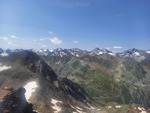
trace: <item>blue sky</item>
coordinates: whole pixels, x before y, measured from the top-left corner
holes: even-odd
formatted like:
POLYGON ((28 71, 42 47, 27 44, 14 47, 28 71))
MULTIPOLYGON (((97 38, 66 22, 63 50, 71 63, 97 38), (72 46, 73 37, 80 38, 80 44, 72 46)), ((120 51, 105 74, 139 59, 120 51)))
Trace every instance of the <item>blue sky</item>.
POLYGON ((91 50, 97 47, 102 48, 106 48, 115 51, 120 51, 125 50, 131 48, 146 49, 150 49, 150 0, 0 0, 0 48, 13 48, 11 49, 20 48, 27 49, 31 48, 35 49, 46 48, 52 49, 61 47, 62 48, 78 48, 87 50, 91 50))

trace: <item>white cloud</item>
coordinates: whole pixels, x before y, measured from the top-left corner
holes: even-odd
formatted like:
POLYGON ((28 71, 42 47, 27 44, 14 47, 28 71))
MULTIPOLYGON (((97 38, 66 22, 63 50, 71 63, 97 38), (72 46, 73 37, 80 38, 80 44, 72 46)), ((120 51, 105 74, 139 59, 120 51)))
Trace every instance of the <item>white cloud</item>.
POLYGON ((13 42, 8 42, 8 46, 9 45, 13 44, 13 42))
POLYGON ((44 41, 48 39, 49 38, 41 38, 38 40, 43 41, 44 41))
POLYGON ((78 41, 73 41, 73 43, 78 44, 80 42, 78 41))
POLYGON ((106 47, 107 50, 110 50, 110 47, 106 47))
POLYGON ((12 39, 17 39, 18 37, 14 35, 9 36, 11 37, 4 36, 0 36, 0 39, 7 41, 8 41, 12 39))
POLYGON ((17 39, 18 37, 14 35, 11 35, 10 38, 13 39, 17 39))
POLYGON ((14 35, 9 35, 11 36, 0 36, 0 39, 1 47, 5 49, 10 48, 10 49, 14 49, 20 46, 21 48, 22 44, 23 43, 25 42, 21 40, 17 40, 20 39, 22 39, 14 35))
POLYGON ((0 37, 0 39, 5 40, 6 41, 10 39, 7 37, 0 37))
POLYGON ((48 34, 52 35, 54 33, 52 31, 48 31, 48 34))
POLYGON ((11 46, 17 47, 18 45, 12 42, 8 42, 8 45, 11 46))
POLYGON ((113 49, 122 49, 124 47, 120 46, 114 46, 113 49))
POLYGON ((62 43, 62 39, 61 41, 58 37, 53 37, 55 38, 51 38, 50 41, 51 43, 56 44, 61 44, 62 43))

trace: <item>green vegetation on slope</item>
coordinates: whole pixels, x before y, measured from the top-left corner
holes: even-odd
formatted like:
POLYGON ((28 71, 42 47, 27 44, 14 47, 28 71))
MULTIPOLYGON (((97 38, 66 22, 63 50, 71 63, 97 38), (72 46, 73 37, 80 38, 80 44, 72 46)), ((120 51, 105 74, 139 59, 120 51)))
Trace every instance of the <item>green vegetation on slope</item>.
POLYGON ((128 104, 135 103, 143 105, 146 107, 150 107, 150 103, 146 100, 150 100, 149 86, 143 84, 142 82, 146 77, 146 73, 141 65, 137 62, 132 59, 120 59, 116 57, 104 56, 93 56, 85 55, 87 56, 77 57, 67 56, 59 57, 52 57, 48 56, 43 59, 50 64, 53 68, 56 73, 61 77, 66 77, 72 80, 77 83, 84 88, 90 97, 91 97, 101 105, 105 105, 109 102, 116 102, 120 104, 128 104), (120 76, 120 80, 116 79, 116 75, 120 76), (120 71, 116 71, 117 68, 120 71), (67 61, 66 58, 67 57, 67 61))

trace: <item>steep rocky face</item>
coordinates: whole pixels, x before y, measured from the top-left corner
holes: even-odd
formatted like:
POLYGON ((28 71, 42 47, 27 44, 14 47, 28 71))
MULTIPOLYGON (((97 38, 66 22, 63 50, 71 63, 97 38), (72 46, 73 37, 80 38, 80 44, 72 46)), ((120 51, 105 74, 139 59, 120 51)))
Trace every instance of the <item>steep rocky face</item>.
POLYGON ((85 91, 85 90, 78 85, 71 81, 66 78, 64 78, 59 82, 62 82, 58 85, 60 85, 60 89, 66 93, 66 94, 71 96, 77 100, 78 100, 85 103, 88 102, 90 102, 86 92, 85 91))
MULTIPOLYGON (((1 89, 5 87, 11 87, 16 90, 21 87, 24 87, 26 90, 25 96, 27 100, 27 102, 29 102, 33 104, 33 109, 43 113, 54 112, 54 111, 64 113, 68 112, 79 111, 84 112, 82 111, 92 112, 92 110, 91 106, 93 102, 89 98, 86 92, 78 85, 74 83, 66 78, 59 78, 54 72, 51 67, 46 64, 43 60, 41 60, 39 56, 32 52, 26 51, 21 51, 23 52, 13 53, 9 55, 9 56, 2 59, 1 62, 2 66, 6 65, 5 66, 5 67, 9 66, 10 68, 0 71, 0 91, 2 91, 1 89)), ((1 100, 4 96, 8 94, 8 92, 2 92, 4 93, 0 95, 1 100)))
POLYGON ((40 58, 37 54, 36 56, 36 53, 28 51, 22 51, 24 52, 14 53, 13 53, 9 56, 8 57, 6 60, 6 62, 9 62, 14 64, 15 66, 17 63, 23 65, 21 66, 25 66, 30 70, 35 73, 38 73, 43 76, 47 79, 51 81, 51 82, 55 82, 53 81, 57 80, 57 76, 54 72, 50 66, 49 66, 42 60, 40 58))

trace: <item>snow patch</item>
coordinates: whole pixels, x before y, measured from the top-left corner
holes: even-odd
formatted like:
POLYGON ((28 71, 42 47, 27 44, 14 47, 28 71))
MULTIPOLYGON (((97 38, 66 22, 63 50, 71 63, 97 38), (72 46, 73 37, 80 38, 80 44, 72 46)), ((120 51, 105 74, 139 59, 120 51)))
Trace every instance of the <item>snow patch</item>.
POLYGON ((79 57, 78 53, 77 55, 76 53, 76 57, 79 57))
POLYGON ((40 48, 39 52, 43 52, 40 48))
POLYGON ((42 50, 45 52, 47 52, 47 49, 42 50))
POLYGON ((147 113, 145 109, 142 107, 138 107, 138 110, 142 111, 139 113, 147 113))
POLYGON ((37 113, 41 113, 41 112, 34 110, 33 111, 37 113))
POLYGON ((0 72, 6 70, 10 69, 12 67, 10 66, 1 66, 1 62, 0 64, 0 72))
POLYGON ((108 106, 108 109, 111 109, 112 107, 113 106, 108 106))
POLYGON ((101 50, 97 55, 101 55, 104 54, 101 50))
POLYGON ((53 112, 55 113, 59 113, 61 110, 61 109, 57 104, 57 103, 61 103, 63 102, 55 99, 51 99, 51 103, 55 105, 51 107, 55 110, 57 110, 53 112))
POLYGON ((141 111, 143 112, 139 112, 142 113, 148 113, 145 111, 141 111))
POLYGON ((140 56, 140 54, 141 53, 137 52, 132 53, 136 56, 140 56))
POLYGON ((71 55, 75 56, 74 52, 71 52, 70 50, 68 51, 72 54, 71 55))
POLYGON ((54 50, 49 49, 50 52, 53 52, 54 50))
POLYGON ((110 55, 115 56, 115 54, 113 53, 107 53, 110 55))
POLYGON ((116 105, 115 108, 121 108, 121 106, 120 105, 116 105))
POLYGON ((1 53, 0 55, 4 57, 7 56, 8 56, 8 54, 4 52, 5 53, 1 53))
POLYGON ((89 107, 90 105, 90 109, 97 109, 95 108, 88 103, 87 103, 89 107))
POLYGON ((35 81, 31 81, 33 82, 28 82, 24 87, 26 91, 25 94, 26 99, 29 103, 30 96, 31 97, 33 92, 35 92, 35 90, 38 86, 37 87, 37 82, 35 81))
POLYGON ((72 113, 86 113, 84 112, 83 112, 81 108, 77 106, 75 107, 71 105, 70 104, 71 108, 72 108, 77 111, 72 113))
POLYGON ((150 51, 146 51, 146 53, 150 54, 150 51))
POLYGON ((77 106, 75 107, 81 111, 83 110, 83 109, 77 106))

